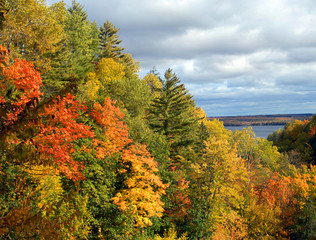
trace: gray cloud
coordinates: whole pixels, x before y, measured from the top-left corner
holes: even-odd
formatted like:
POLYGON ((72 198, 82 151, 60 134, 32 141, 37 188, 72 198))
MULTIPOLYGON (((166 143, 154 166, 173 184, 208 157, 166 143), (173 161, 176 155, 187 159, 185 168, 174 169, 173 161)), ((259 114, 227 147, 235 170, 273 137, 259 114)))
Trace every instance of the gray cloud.
MULTIPOLYGON (((120 29, 120 37, 127 52, 132 53, 133 57, 141 63, 142 69, 139 76, 143 76, 154 66, 162 73, 167 68, 172 67, 180 78, 195 97, 197 104, 207 111, 208 116, 250 114, 289 113, 316 112, 316 30, 314 26, 316 21, 316 6, 313 0, 270 0, 262 1, 245 0, 241 1, 229 0, 225 1, 215 0, 159 0, 155 1, 141 0, 119 0, 115 1, 105 0, 79 0, 85 6, 91 21, 95 20, 101 26, 107 19, 120 29)), ((71 1, 67 0, 65 4, 70 5, 71 1)), ((49 0, 49 4, 57 1, 49 0)))

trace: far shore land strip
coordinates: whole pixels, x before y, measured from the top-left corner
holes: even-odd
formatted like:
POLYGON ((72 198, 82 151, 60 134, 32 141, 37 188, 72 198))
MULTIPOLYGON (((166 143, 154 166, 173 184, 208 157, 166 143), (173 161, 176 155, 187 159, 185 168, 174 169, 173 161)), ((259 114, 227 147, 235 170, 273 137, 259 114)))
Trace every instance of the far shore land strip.
POLYGON ((290 122, 292 122, 296 120, 300 120, 302 121, 310 119, 315 114, 307 113, 305 114, 279 114, 263 115, 241 116, 234 116, 212 117, 208 117, 209 120, 217 119, 224 122, 224 126, 248 126, 269 125, 284 125, 290 122))

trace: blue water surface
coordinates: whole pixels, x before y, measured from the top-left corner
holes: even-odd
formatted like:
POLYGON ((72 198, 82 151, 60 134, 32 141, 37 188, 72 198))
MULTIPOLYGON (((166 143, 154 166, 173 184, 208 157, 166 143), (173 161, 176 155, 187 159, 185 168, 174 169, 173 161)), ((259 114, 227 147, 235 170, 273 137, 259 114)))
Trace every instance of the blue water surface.
POLYGON ((282 130, 284 126, 285 125, 262 125, 258 126, 226 126, 226 128, 233 131, 236 130, 241 130, 244 128, 246 128, 251 127, 254 132, 257 138, 258 137, 263 138, 267 138, 268 136, 268 135, 281 128, 282 130))

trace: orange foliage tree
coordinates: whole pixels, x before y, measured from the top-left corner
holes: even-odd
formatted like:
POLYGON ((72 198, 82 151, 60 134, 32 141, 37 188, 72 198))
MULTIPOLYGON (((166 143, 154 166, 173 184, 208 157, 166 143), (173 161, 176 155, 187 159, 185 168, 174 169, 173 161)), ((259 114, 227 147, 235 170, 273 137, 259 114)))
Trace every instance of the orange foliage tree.
POLYGON ((69 234, 78 230, 77 228, 71 229, 70 225, 82 226, 78 217, 78 204, 73 204, 76 199, 84 201, 77 193, 67 193, 63 188, 60 180, 63 175, 73 181, 84 179, 81 170, 83 166, 73 159, 73 145, 79 138, 86 138, 95 136, 89 127, 79 122, 80 114, 87 109, 72 97, 69 93, 64 97, 59 96, 55 99, 41 100, 42 95, 40 88, 42 84, 40 74, 34 68, 33 64, 24 60, 16 59, 14 63, 8 62, 8 51, 0 46, 0 156, 0 179, 2 187, 0 191, 1 200, 0 211, 0 235, 7 234, 15 234, 14 239, 22 239, 38 235, 44 238, 45 232, 57 236, 63 235, 67 230, 69 234), (73 209, 67 212, 58 210, 72 205, 73 209), (47 228, 47 225, 54 225, 54 228, 47 228), (74 214, 78 220, 73 220, 74 214))
POLYGON ((13 152, 17 152, 17 148, 23 146, 33 153, 32 159, 28 158, 20 159, 21 161, 32 162, 38 164, 57 166, 60 172, 70 179, 75 180, 84 179, 80 171, 81 168, 78 163, 72 160, 71 154, 73 150, 72 146, 73 142, 80 138, 93 137, 93 133, 88 126, 78 122, 80 112, 84 112, 88 109, 78 102, 74 100, 74 96, 70 94, 63 98, 59 96, 50 102, 43 104, 39 103, 41 95, 40 87, 42 84, 40 73, 34 69, 33 64, 25 60, 16 59, 14 63, 10 65, 8 62, 8 53, 6 49, 1 46, 1 76, 0 81, 1 93, 0 97, 1 111, 0 115, 2 124, 1 128, 3 144, 13 152), (23 134, 24 131, 30 134, 23 134))
POLYGON ((97 123, 102 130, 97 139, 94 139, 93 143, 96 151, 96 157, 102 159, 115 156, 118 157, 118 178, 124 179, 122 185, 117 188, 112 201, 123 212, 133 219, 135 227, 144 227, 152 224, 150 218, 153 216, 161 217, 163 210, 161 197, 165 192, 167 185, 162 182, 156 173, 158 172, 157 163, 151 156, 144 145, 138 144, 134 144, 128 135, 128 129, 126 125, 122 120, 124 115, 119 108, 115 106, 115 102, 107 98, 103 105, 95 103, 90 113, 90 115, 97 123))
POLYGON ((87 111, 86 107, 75 100, 73 95, 68 94, 62 99, 59 97, 46 107, 44 107, 44 112, 39 115, 46 120, 39 123, 40 131, 34 139, 33 137, 33 143, 40 152, 41 159, 41 163, 47 163, 52 162, 58 166, 60 172, 64 174, 68 178, 76 181, 85 179, 80 171, 84 166, 73 160, 71 155, 74 151, 72 144, 78 139, 91 137, 95 136, 88 126, 77 122, 80 115, 79 111, 87 111))
POLYGON ((277 238, 288 238, 293 231, 292 227, 297 225, 297 217, 301 212, 309 197, 312 193, 312 187, 315 182, 315 175, 297 173, 292 176, 282 176, 278 173, 274 173, 265 181, 254 186, 254 193, 252 201, 256 201, 255 206, 252 204, 249 209, 253 208, 252 215, 254 222, 249 221, 250 233, 257 237, 264 236, 269 236, 277 238))
POLYGON ((111 101, 110 98, 106 98, 104 102, 103 107, 100 103, 95 103, 91 112, 90 111, 90 116, 97 122, 103 131, 103 132, 98 139, 94 139, 94 146, 96 149, 98 158, 103 158, 106 156, 110 156, 115 153, 119 153, 126 145, 132 142, 132 140, 128 138, 128 128, 121 119, 125 116, 118 107, 114 106, 114 101, 111 101))
MULTIPOLYGON (((27 196, 15 199, 28 214, 13 221, 11 218, 16 218, 16 212, 20 212, 21 206, 7 212, 1 212, 1 217, 11 224, 5 224, 4 229, 17 229, 17 225, 25 225, 39 214, 39 206, 49 212, 52 206, 46 201, 40 200, 40 204, 35 203, 31 198, 34 194, 44 195, 37 199, 46 199, 46 194, 41 188, 47 188, 50 193, 49 183, 41 180, 49 173, 61 177, 65 177, 77 183, 85 178, 82 172, 84 166, 82 161, 75 157, 75 150, 81 139, 91 139, 93 149, 85 149, 90 152, 95 152, 95 157, 99 160, 115 159, 117 168, 116 177, 119 183, 113 192, 111 201, 118 211, 132 221, 135 228, 141 228, 152 224, 150 218, 154 216, 161 217, 164 210, 161 195, 165 193, 167 185, 162 183, 157 174, 157 163, 151 156, 144 145, 134 144, 128 135, 128 128, 122 120, 124 115, 108 97, 102 105, 96 102, 90 110, 83 104, 78 102, 72 94, 68 93, 64 96, 53 97, 49 99, 41 100, 42 94, 40 90, 41 82, 40 74, 35 70, 32 64, 24 60, 17 60, 11 65, 8 61, 8 52, 1 47, 0 107, 1 127, 0 147, 1 155, 0 160, 13 166, 22 166, 22 171, 32 179, 34 179, 35 190, 27 196), (95 131, 81 121, 88 117, 96 122, 95 131), (38 178, 34 172, 38 171, 43 177, 38 178), (35 186, 38 181, 40 187, 35 186), (51 171, 45 171, 48 167, 51 171)), ((62 188, 53 203, 58 205, 62 195, 66 194, 62 188)), ((60 186, 58 177, 55 186, 60 186)), ((35 224, 45 224, 45 221, 39 220, 43 222, 35 224)))
POLYGON ((36 103, 34 101, 39 101, 42 94, 40 91, 40 87, 42 83, 41 78, 39 72, 35 70, 33 64, 25 60, 16 59, 13 64, 9 65, 8 60, 8 51, 2 46, 0 46, 0 68, 1 72, 0 85, 0 93, 1 115, 1 121, 6 125, 14 123, 17 119, 17 116, 25 109, 27 105, 36 103))

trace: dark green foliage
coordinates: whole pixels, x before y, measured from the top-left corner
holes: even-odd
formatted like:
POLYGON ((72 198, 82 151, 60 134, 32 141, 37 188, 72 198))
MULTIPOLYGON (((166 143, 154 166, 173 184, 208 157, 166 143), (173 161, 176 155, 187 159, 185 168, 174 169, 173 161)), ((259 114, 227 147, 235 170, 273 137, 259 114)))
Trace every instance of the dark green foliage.
POLYGON ((199 127, 197 133, 197 139, 195 143, 194 148, 195 152, 201 155, 204 153, 205 147, 205 141, 211 136, 210 132, 207 127, 204 123, 205 122, 201 122, 199 125, 199 127))
POLYGON ((273 142, 274 145, 277 146, 280 152, 285 152, 289 154, 291 163, 298 165, 302 163, 315 164, 316 162, 316 116, 314 116, 311 120, 299 121, 295 121, 286 125, 283 130, 279 130, 269 135, 268 140, 273 142))
POLYGON ((65 86, 65 84, 69 82, 69 78, 74 77, 82 81, 88 72, 93 71, 99 44, 98 37, 99 31, 96 22, 90 22, 87 18, 87 14, 81 5, 75 1, 72 1, 72 4, 68 10, 68 14, 64 25, 65 35, 62 41, 62 47, 56 52, 50 55, 52 61, 51 65, 52 69, 48 73, 43 76, 44 87, 45 93, 49 95, 57 91, 65 86))
POLYGON ((309 126, 310 131, 308 143, 312 151, 311 152, 311 163, 316 164, 316 136, 315 132, 312 131, 316 129, 316 115, 314 116, 313 116, 309 123, 308 128, 309 126))
POLYGON ((119 59, 123 57, 125 55, 121 52, 125 49, 119 46, 123 40, 119 40, 119 35, 117 34, 119 30, 112 23, 108 21, 106 21, 103 26, 104 27, 100 27, 99 41, 100 41, 99 47, 100 51, 99 55, 99 59, 106 58, 110 58, 119 59))
POLYGON ((160 228, 158 232, 161 235, 169 229, 172 224, 176 225, 177 231, 180 233, 184 232, 187 225, 185 209, 189 207, 190 201, 187 197, 187 189, 181 185, 186 178, 187 167, 191 162, 184 158, 187 147, 193 144, 196 139, 195 133, 198 131, 198 123, 194 113, 196 108, 192 96, 170 68, 165 73, 164 80, 158 78, 154 80, 160 80, 161 84, 153 84, 148 88, 155 93, 148 115, 149 125, 157 135, 163 136, 165 140, 165 144, 164 148, 169 150, 164 155, 162 159, 158 160, 159 164, 159 172, 163 181, 169 184, 169 188, 166 191, 166 195, 163 199, 165 206, 165 215, 160 222, 160 228), (183 199, 185 202, 181 203, 183 199))
POLYGON ((119 45, 123 42, 119 38, 118 31, 121 29, 116 28, 111 22, 107 21, 106 21, 103 26, 104 27, 100 27, 99 40, 99 51, 98 56, 99 60, 103 58, 112 58, 121 63, 126 67, 125 72, 128 79, 138 77, 135 72, 137 72, 139 67, 130 54, 124 53, 123 54, 124 48, 119 45))
POLYGON ((83 9, 81 5, 75 1, 72 1, 72 6, 68 9, 69 13, 68 17, 66 21, 65 26, 66 33, 68 37, 68 44, 71 55, 68 63, 70 68, 70 74, 74 74, 80 78, 84 77, 89 71, 93 70, 93 62, 96 56, 98 45, 98 29, 96 23, 91 23, 87 18, 87 13, 83 9))
POLYGON ((267 140, 274 142, 274 143, 279 142, 282 135, 281 135, 283 130, 280 128, 279 129, 275 131, 268 136, 267 140))
POLYGON ((128 113, 133 117, 140 116, 144 117, 146 109, 148 109, 150 105, 151 97, 150 93, 145 83, 137 78, 128 78, 126 79, 116 80, 112 82, 109 88, 111 99, 118 101, 118 104, 122 104, 121 106, 127 109, 128 113))
POLYGON ((294 228, 293 234, 291 234, 291 239, 302 239, 315 240, 316 238, 316 201, 315 196, 309 198, 300 214, 295 218, 297 218, 297 222, 294 228))
MULTIPOLYGON (((218 225, 224 231, 233 229, 234 220, 225 222, 223 216, 229 217, 229 211, 239 214, 236 221, 245 225, 245 239, 251 239, 250 227, 261 228, 256 221, 250 226, 252 219, 247 214, 262 210, 264 199, 256 199, 256 193, 264 181, 274 176, 297 177, 297 183, 302 183, 302 189, 287 185, 289 192, 296 190, 297 195, 290 195, 289 204, 300 202, 299 208, 295 209, 292 225, 284 227, 292 239, 315 239, 316 229, 314 182, 303 184, 305 177, 299 178, 296 174, 304 171, 289 164, 286 154, 280 154, 270 141, 262 139, 255 139, 250 129, 230 134, 220 122, 207 122, 206 116, 202 119, 191 95, 170 68, 166 71, 162 80, 154 69, 142 81, 137 74, 139 67, 130 54, 125 54, 118 35, 119 29, 107 20, 99 31, 96 24, 89 21, 87 14, 79 3, 72 1, 64 27, 65 34, 60 43, 62 47, 44 56, 51 60, 51 70, 43 74, 45 97, 35 101, 30 101, 12 124, 4 124, 7 114, 14 108, 9 103, 20 100, 14 87, 3 88, 2 92, 4 97, 0 106, 0 237, 11 239, 161 239, 156 234, 162 236, 175 226, 174 235, 167 239, 175 239, 183 233, 187 233, 190 239, 211 239, 215 236, 218 225), (87 74, 95 69, 96 61, 103 58, 111 58, 125 66, 120 68, 121 75, 114 73, 100 91, 94 100, 91 94, 84 98, 88 110, 80 110, 78 120, 93 129, 95 138, 82 138, 72 142, 71 155, 75 161, 82 164, 83 181, 75 182, 67 178, 40 158, 32 139, 39 132, 39 128, 30 124, 38 122, 42 117, 47 125, 50 118, 44 119, 40 113, 59 95, 72 91, 79 95, 78 87, 85 87, 85 82, 89 81, 87 74), (140 167, 130 161, 122 162, 122 153, 135 143, 145 144, 151 155, 157 163, 157 177, 170 186, 161 195, 165 210, 162 217, 154 216, 150 218, 152 225, 136 226, 132 211, 124 211, 113 200, 119 191, 126 190, 129 184, 126 180, 134 174, 132 167, 140 167), (103 126, 100 122, 110 116, 110 111, 100 117, 99 122, 91 118, 92 106, 96 103, 102 103, 109 95, 126 115, 118 121, 124 121, 129 130, 114 120, 103 126), (128 139, 128 143, 116 152, 110 154, 106 151, 99 153, 98 146, 107 147, 118 143, 111 140, 111 134, 119 132, 122 127, 126 132, 114 136, 115 140, 128 139), (243 166, 244 171, 236 171, 243 166), (115 130, 110 128, 117 123, 115 130), (17 138, 19 142, 11 144, 17 138), (237 160, 226 166, 233 159, 237 160)), ((268 138, 284 152, 297 153, 303 163, 315 163, 316 141, 316 116, 309 121, 286 125, 285 129, 275 133, 268 138)), ((0 0, 0 28, 3 21, 3 1, 0 0)), ((281 206, 285 211, 288 206, 285 204, 281 206)), ((281 235, 265 236, 277 238, 281 235)), ((141 186, 132 190, 138 192, 141 186)), ((310 171, 310 180, 314 172, 310 171)), ((139 196, 136 201, 142 201, 139 196)), ((54 114, 49 115, 53 120, 54 114)), ((131 153, 131 160, 135 158, 131 153)))
POLYGON ((115 239, 113 236, 120 234, 120 229, 122 225, 117 219, 120 212, 114 204, 112 204, 111 199, 114 196, 116 180, 116 167, 117 162, 114 158, 105 160, 101 160, 95 157, 95 151, 82 151, 81 147, 83 146, 91 148, 91 143, 88 139, 80 142, 76 147, 75 159, 78 161, 83 162, 86 167, 83 172, 86 180, 80 183, 81 195, 86 197, 89 199, 87 204, 90 214, 88 221, 91 229, 89 236, 89 239, 97 239, 101 236, 103 236, 107 239, 115 239))
POLYGON ((187 146, 193 142, 192 130, 197 126, 197 120, 194 116, 193 113, 195 105, 194 101, 192 100, 192 96, 185 87, 184 84, 180 84, 179 78, 173 73, 171 69, 168 69, 165 73, 165 80, 163 80, 162 87, 160 90, 160 95, 158 98, 154 99, 150 109, 149 117, 150 125, 155 131, 164 134, 169 140, 171 147, 174 151, 181 146, 187 146))
POLYGON ((32 190, 31 179, 25 171, 25 169, 16 163, 11 163, 2 155, 0 158, 0 164, 1 168, 0 175, 0 203, 1 209, 0 214, 1 212, 0 218, 4 217, 8 213, 11 208, 18 207, 21 203, 20 195, 22 189, 24 197, 29 195, 32 190), (16 188, 19 186, 19 189, 16 188))
POLYGON ((51 60, 51 70, 46 73, 42 75, 43 81, 43 91, 45 94, 45 96, 50 96, 55 93, 61 89, 62 89, 69 83, 71 78, 72 78, 71 74, 68 69, 69 65, 69 59, 71 55, 70 49, 67 45, 68 40, 66 38, 63 40, 63 44, 61 48, 49 56, 51 60))

